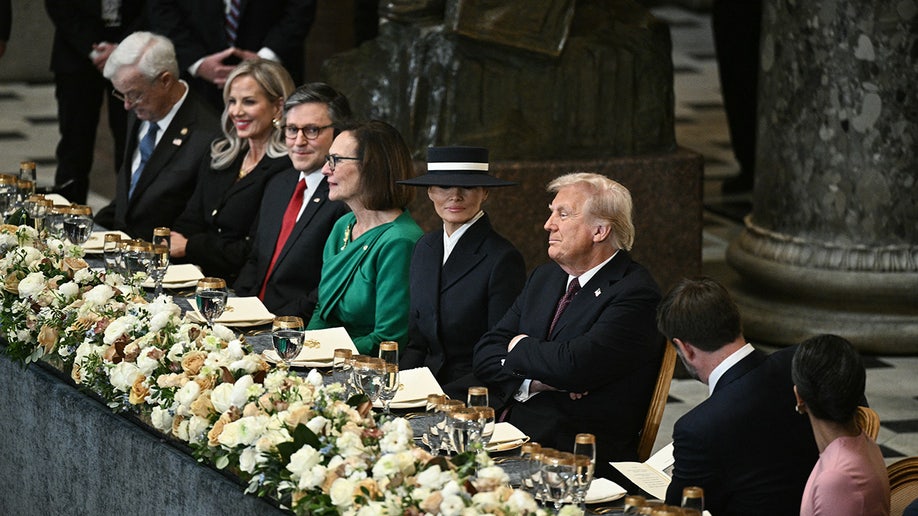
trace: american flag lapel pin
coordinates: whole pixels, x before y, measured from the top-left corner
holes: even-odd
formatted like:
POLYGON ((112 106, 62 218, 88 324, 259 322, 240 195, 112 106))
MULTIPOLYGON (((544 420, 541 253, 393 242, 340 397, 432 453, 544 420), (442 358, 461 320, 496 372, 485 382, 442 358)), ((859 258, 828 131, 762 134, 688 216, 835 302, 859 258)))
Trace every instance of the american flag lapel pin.
POLYGON ((602 292, 600 288, 597 288, 594 292, 594 296, 597 297, 599 297, 600 296, 602 292))
POLYGON ((177 138, 173 139, 172 143, 174 146, 178 146, 182 145, 183 141, 181 138, 177 138))

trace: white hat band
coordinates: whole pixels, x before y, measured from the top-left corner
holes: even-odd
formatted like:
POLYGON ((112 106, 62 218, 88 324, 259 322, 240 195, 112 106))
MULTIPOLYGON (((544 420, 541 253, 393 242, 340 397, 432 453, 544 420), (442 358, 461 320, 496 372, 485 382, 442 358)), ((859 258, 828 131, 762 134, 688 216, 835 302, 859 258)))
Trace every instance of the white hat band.
POLYGON ((429 171, 450 170, 462 170, 487 171, 489 170, 489 163, 473 162, 429 162, 427 168, 429 171))

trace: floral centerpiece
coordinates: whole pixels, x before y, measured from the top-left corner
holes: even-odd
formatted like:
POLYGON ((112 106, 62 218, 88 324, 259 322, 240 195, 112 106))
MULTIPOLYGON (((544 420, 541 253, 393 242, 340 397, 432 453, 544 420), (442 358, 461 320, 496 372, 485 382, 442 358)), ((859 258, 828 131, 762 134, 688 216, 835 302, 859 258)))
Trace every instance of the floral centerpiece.
POLYGON ((211 329, 188 321, 168 295, 146 301, 137 281, 87 267, 82 249, 53 238, 43 239, 33 228, 0 225, 0 271, 4 281, 2 327, 6 355, 24 364, 52 356, 70 368, 72 381, 102 397, 115 412, 132 412, 147 418, 155 428, 190 445, 197 457, 221 468, 231 468, 249 483, 247 493, 271 497, 298 514, 544 514, 528 493, 511 489, 506 475, 485 452, 464 454, 450 460, 432 456, 414 444, 412 428, 404 418, 377 421, 365 396, 346 398, 341 384, 326 384, 315 369, 305 377, 271 366, 238 335, 218 324, 211 329))

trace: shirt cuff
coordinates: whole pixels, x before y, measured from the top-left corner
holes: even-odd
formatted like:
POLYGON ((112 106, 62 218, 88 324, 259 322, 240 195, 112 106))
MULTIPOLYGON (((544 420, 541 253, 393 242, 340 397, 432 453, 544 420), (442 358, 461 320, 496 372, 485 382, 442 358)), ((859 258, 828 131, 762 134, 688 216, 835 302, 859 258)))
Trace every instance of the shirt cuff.
POLYGON ((201 58, 194 63, 188 67, 188 71, 192 77, 197 77, 197 71, 201 65, 204 59, 205 58, 201 58))
POLYGON ((525 402, 533 397, 539 393, 531 393, 530 390, 531 379, 525 379, 517 390, 514 395, 514 399, 519 402, 525 402))

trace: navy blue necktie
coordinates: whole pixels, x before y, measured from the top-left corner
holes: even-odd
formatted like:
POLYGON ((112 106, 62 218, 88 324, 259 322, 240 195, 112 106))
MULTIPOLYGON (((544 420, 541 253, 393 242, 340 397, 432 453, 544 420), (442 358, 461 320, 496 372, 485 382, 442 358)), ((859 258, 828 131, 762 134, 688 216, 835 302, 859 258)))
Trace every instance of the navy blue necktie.
POLYGON ((131 176, 129 191, 129 198, 133 196, 134 191, 140 177, 155 147, 156 141, 156 135, 159 128, 156 123, 151 123, 147 132, 139 144, 140 158, 140 162, 137 168, 131 176))

